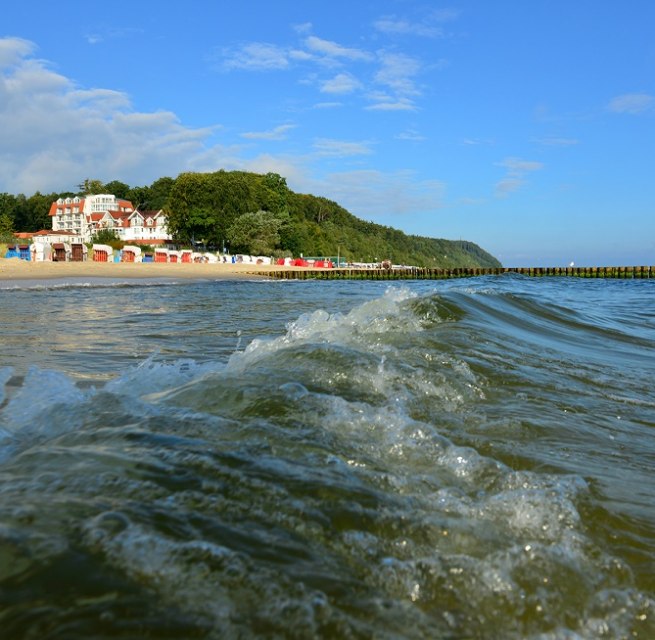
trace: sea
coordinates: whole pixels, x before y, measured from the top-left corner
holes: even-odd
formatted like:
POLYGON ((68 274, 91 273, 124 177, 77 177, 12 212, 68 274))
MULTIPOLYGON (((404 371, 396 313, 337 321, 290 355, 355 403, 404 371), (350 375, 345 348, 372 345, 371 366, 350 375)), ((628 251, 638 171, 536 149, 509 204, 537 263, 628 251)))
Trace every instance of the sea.
POLYGON ((0 282, 0 636, 4 639, 204 638, 566 640, 655 639, 655 281, 505 275, 440 281, 140 280, 83 279, 0 282))

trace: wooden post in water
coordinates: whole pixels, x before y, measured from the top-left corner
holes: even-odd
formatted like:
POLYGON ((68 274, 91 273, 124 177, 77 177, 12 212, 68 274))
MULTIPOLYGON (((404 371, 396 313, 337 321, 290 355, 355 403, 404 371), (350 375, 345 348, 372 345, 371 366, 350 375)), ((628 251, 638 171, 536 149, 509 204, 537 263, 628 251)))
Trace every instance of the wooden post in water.
POLYGON ((642 266, 564 267, 456 267, 451 269, 423 267, 413 267, 409 269, 318 269, 274 270, 266 272, 252 271, 260 275, 264 275, 274 279, 297 280, 317 279, 322 280, 427 280, 437 280, 494 275, 498 276, 515 273, 530 277, 561 276, 588 278, 619 279, 633 278, 644 279, 655 278, 655 266, 642 266))

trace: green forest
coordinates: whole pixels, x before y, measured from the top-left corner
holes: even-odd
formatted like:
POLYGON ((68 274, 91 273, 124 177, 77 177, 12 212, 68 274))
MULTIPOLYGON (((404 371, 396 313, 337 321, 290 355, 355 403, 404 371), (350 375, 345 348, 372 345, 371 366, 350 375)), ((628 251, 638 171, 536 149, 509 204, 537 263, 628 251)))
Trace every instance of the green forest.
POLYGON ((405 234, 399 230, 359 219, 335 202, 324 197, 297 193, 288 188, 285 178, 275 173, 259 174, 249 172, 220 170, 212 173, 182 173, 176 178, 162 177, 149 186, 133 187, 119 181, 105 183, 88 179, 78 186, 79 191, 44 194, 38 192, 30 197, 0 193, 0 241, 6 242, 13 231, 34 231, 50 228, 49 205, 60 197, 82 196, 94 193, 109 193, 128 200, 141 211, 164 209, 174 242, 181 246, 203 246, 219 250, 227 248, 230 252, 277 256, 335 257, 354 262, 377 262, 389 259, 392 263, 424 267, 501 267, 498 260, 473 242, 431 238, 405 234))

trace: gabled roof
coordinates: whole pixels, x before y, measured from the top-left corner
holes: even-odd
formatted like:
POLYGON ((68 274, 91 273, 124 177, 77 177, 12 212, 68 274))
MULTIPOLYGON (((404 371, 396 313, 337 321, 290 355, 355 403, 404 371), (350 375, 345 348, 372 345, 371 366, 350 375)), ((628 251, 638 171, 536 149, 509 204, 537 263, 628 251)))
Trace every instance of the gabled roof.
POLYGON ((155 218, 164 215, 162 209, 158 210, 146 210, 141 212, 141 213, 144 217, 148 217, 155 218))
POLYGON ((129 210, 129 212, 131 212, 135 209, 131 201, 126 200, 117 198, 117 203, 120 209, 123 210, 129 210))
POLYGON ((123 211, 111 210, 106 213, 115 220, 124 220, 129 219, 133 212, 123 211))
POLYGON ((52 217, 56 215, 58 209, 64 209, 65 207, 69 207, 74 206, 79 208, 79 213, 83 212, 85 200, 80 198, 79 202, 66 204, 67 203, 57 203, 56 201, 51 203, 49 212, 48 216, 52 217))

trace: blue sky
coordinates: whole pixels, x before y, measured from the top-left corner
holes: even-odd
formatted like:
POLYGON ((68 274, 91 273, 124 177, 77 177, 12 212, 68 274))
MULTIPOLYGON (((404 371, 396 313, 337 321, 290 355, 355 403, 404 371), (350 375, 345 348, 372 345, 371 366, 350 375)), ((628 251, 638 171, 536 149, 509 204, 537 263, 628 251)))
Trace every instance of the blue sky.
POLYGON ((0 192, 26 193, 73 190, 87 177, 143 185, 185 171, 242 170, 281 173, 293 190, 332 198, 360 217, 418 235, 474 241, 510 266, 655 264, 655 3, 650 0, 470 0, 447 2, 397 0, 237 2, 69 1, 24 0, 4 6, 0 29, 0 192))

